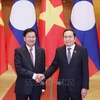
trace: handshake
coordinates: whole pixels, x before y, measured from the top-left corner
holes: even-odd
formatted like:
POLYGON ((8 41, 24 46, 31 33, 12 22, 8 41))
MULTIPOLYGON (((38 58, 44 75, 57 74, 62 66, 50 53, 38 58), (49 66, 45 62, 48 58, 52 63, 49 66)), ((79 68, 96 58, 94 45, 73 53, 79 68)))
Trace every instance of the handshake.
POLYGON ((35 80, 38 84, 39 83, 44 79, 45 79, 45 78, 44 74, 39 74, 41 73, 37 74, 36 75, 35 80))

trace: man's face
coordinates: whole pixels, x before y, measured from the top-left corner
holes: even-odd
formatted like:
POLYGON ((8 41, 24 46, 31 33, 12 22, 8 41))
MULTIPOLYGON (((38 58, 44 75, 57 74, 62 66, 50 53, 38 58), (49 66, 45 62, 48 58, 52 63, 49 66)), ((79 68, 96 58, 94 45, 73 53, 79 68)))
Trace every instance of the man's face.
POLYGON ((64 44, 69 47, 73 45, 75 43, 75 39, 74 35, 72 31, 66 31, 64 34, 64 44))
POLYGON ((36 36, 34 32, 28 32, 24 38, 24 40, 27 46, 28 45, 30 47, 31 47, 35 44, 36 40, 36 36))

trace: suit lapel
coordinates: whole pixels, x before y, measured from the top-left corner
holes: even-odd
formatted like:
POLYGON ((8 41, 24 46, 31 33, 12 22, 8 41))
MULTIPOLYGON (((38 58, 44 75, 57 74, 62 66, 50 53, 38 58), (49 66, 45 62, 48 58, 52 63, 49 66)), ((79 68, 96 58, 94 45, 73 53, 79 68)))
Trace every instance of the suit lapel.
POLYGON ((38 47, 35 46, 35 68, 38 62, 39 56, 39 52, 40 54, 38 47))
POLYGON ((77 55, 79 51, 78 46, 76 44, 75 46, 72 57, 70 63, 71 64, 77 55))
POLYGON ((68 63, 66 51, 66 46, 63 46, 62 51, 65 61, 65 63, 66 61, 68 65, 68 63))

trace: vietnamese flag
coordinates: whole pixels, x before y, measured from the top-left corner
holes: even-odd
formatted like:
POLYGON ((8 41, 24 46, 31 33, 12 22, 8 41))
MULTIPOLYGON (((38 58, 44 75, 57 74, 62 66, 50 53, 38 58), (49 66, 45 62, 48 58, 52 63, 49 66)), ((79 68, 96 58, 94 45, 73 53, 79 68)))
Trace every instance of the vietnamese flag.
POLYGON ((48 67, 52 62, 54 58, 55 54, 55 52, 56 48, 62 45, 63 45, 63 34, 62 34, 65 28, 64 19, 64 14, 62 4, 62 0, 42 0, 42 2, 40 10, 40 14, 39 18, 38 27, 39 36, 40 46, 45 49, 46 53, 46 67, 48 67))
POLYGON ((5 44, 4 30, 4 24, 2 16, 2 7, 1 0, 0 1, 0 75, 4 73, 7 69, 6 58, 5 44))
MULTIPOLYGON (((64 24, 64 12, 63 13, 62 0, 42 0, 41 8, 40 8, 40 16, 39 16, 39 22, 38 23, 39 42, 40 42, 40 47, 41 47, 45 49, 45 52, 46 52, 46 66, 48 68, 52 62, 53 60, 55 55, 55 52, 57 47, 62 46, 64 43, 63 43, 63 32, 65 28, 65 24, 64 24)), ((53 100, 56 100, 57 97, 56 97, 56 85, 58 85, 56 84, 57 83, 57 80, 58 78, 57 77, 58 76, 58 72, 59 70, 54 74, 52 79, 53 79, 53 81, 51 81, 52 82, 52 87, 49 86, 47 83, 47 88, 50 88, 50 90, 52 90, 50 93, 52 93, 48 95, 47 91, 49 92, 48 90, 46 91, 45 95, 48 95, 48 98, 50 98, 49 95, 51 96, 51 94, 53 95, 52 98, 53 98, 53 100)), ((48 82, 48 81, 47 81, 48 82)), ((50 84, 50 83, 49 84, 50 84)))

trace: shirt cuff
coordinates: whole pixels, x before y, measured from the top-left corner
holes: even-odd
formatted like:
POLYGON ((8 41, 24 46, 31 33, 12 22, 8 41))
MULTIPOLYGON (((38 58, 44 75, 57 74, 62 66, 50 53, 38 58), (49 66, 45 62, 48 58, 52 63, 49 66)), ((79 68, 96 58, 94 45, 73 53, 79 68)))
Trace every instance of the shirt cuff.
POLYGON ((45 89, 42 89, 42 92, 45 92, 45 89))
POLYGON ((36 77, 36 73, 34 73, 32 77, 32 79, 34 79, 35 81, 36 77))

